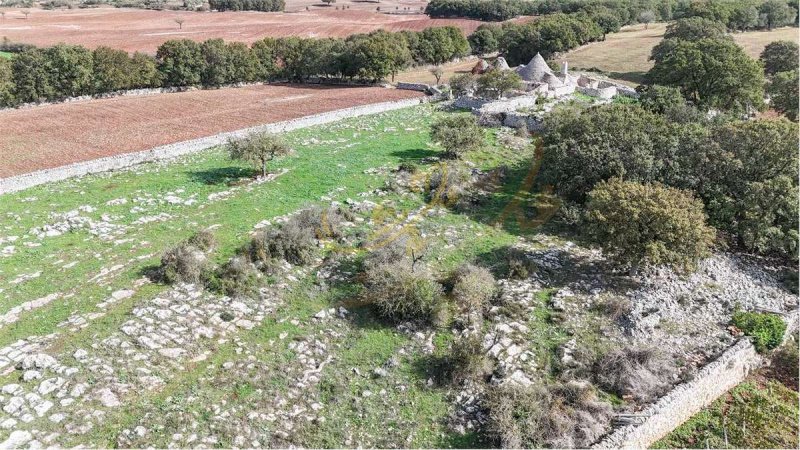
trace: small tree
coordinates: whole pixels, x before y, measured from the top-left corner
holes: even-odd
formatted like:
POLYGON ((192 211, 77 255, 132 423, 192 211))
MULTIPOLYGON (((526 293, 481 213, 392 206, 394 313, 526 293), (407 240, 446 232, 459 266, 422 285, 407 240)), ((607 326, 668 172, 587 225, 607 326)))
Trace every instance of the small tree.
POLYGON ((766 46, 760 55, 760 59, 764 65, 764 70, 767 75, 773 75, 780 72, 784 72, 798 69, 798 43, 790 41, 774 41, 766 46))
POLYGON ((654 184, 641 184, 614 179, 598 183, 589 196, 587 220, 589 235, 615 259, 630 266, 633 275, 641 265, 671 265, 680 270, 693 270, 698 259, 707 256, 714 239, 714 230, 705 223, 706 219, 702 202, 692 197, 689 192, 654 184))
POLYGON ((776 110, 783 113, 792 120, 796 121, 798 117, 798 105, 799 99, 798 84, 800 80, 797 69, 791 71, 781 72, 775 74, 768 86, 767 90, 771 99, 771 106, 776 110))
POLYGON ((182 29, 182 24, 184 23, 184 19, 182 18, 177 18, 173 20, 179 25, 179 29, 182 29))
POLYGON ((516 72, 509 70, 504 70, 492 69, 477 79, 477 94, 483 97, 500 98, 507 92, 521 87, 521 78, 516 72))
POLYGON ((290 149, 277 137, 269 133, 259 133, 242 139, 229 141, 229 152, 231 159, 241 160, 261 169, 261 175, 266 178, 267 172, 267 164, 277 157, 286 155, 290 153, 290 149))
POLYGON ((452 93, 456 97, 470 94, 475 91, 476 83, 476 77, 468 72, 464 74, 461 74, 451 77, 449 81, 452 93))
POLYGON ((648 29, 650 23, 654 21, 656 17, 654 12, 650 10, 645 10, 640 13, 637 18, 638 22, 644 24, 646 29, 648 29))
POLYGON ((474 117, 470 115, 456 115, 458 116, 447 117, 436 122, 431 127, 431 139, 445 148, 445 153, 447 157, 454 158, 458 158, 465 152, 476 149, 483 145, 485 138, 484 130, 477 123, 474 117))
POLYGON ((27 20, 29 15, 30 15, 30 11, 28 10, 23 10, 21 11, 23 15, 24 15, 26 20, 27 20))
POLYGON ((430 69, 430 73, 435 77, 437 86, 439 84, 444 72, 443 73, 443 69, 439 66, 437 66, 430 69))

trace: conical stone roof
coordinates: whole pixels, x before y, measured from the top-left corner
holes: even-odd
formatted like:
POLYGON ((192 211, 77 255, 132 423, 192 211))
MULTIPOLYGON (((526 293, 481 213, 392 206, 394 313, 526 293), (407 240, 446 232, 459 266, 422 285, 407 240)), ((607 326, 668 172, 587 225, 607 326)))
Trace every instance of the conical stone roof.
POLYGON ((523 80, 531 82, 543 82, 546 74, 554 75, 552 71, 543 58, 538 52, 528 64, 524 66, 519 70, 519 74, 523 80))
POLYGON ((510 70, 510 67, 504 57, 498 57, 494 63, 494 68, 500 70, 510 70))

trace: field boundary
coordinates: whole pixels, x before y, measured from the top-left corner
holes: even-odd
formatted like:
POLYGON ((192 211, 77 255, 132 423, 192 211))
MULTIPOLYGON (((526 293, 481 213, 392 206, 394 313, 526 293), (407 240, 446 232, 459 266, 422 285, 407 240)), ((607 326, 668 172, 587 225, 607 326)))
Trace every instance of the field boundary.
POLYGON ((91 160, 78 162, 59 167, 42 170, 0 179, 0 195, 19 191, 38 185, 86 175, 125 168, 143 163, 169 159, 184 155, 198 152, 224 144, 230 139, 240 138, 254 133, 263 132, 279 133, 366 115, 376 114, 417 105, 430 101, 430 97, 421 97, 352 107, 311 115, 289 120, 256 126, 151 148, 146 150, 120 154, 91 160))
MULTIPOLYGON (((749 338, 742 337, 713 361, 702 368, 692 380, 678 385, 655 403, 638 413, 634 423, 617 428, 591 447, 596 449, 615 448, 648 448, 654 443, 668 434, 725 393, 739 384, 753 371, 762 367, 766 361, 755 349, 749 338)), ((800 313, 796 310, 791 312, 783 319, 787 321, 787 327, 784 337, 784 344, 799 327, 800 313)))

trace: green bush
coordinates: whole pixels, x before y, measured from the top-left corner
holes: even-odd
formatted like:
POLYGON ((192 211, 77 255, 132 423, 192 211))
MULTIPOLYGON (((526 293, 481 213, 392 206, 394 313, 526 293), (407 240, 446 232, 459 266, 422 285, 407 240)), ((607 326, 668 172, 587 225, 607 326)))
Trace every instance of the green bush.
POLYGON ((429 273, 421 270, 413 271, 408 264, 395 263, 368 268, 363 277, 363 295, 366 301, 375 305, 382 317, 396 322, 408 320, 431 323, 435 323, 438 315, 443 306, 443 290, 440 284, 433 280, 429 273))
POLYGON ((774 314, 753 312, 736 311, 732 318, 732 324, 744 332, 746 335, 751 337, 757 350, 762 353, 775 348, 781 344, 786 328, 786 323, 778 316, 774 314))
POLYGON ((449 158, 461 158, 466 152, 480 148, 484 144, 485 138, 485 132, 478 124, 474 116, 470 115, 452 115, 439 120, 431 126, 431 139, 435 142, 439 143, 445 150, 445 156, 449 158))
POLYGON ((249 261, 243 257, 234 257, 218 269, 207 277, 206 284, 209 289, 218 292, 234 297, 237 296, 252 296, 258 294, 258 274, 249 261))
POLYGON ((713 228, 707 226, 702 202, 693 198, 689 192, 657 185, 646 185, 614 179, 607 182, 600 182, 589 195, 590 199, 587 205, 587 232, 607 253, 620 262, 629 265, 634 273, 640 265, 669 265, 681 270, 694 270, 698 260, 709 255, 715 234, 713 228))

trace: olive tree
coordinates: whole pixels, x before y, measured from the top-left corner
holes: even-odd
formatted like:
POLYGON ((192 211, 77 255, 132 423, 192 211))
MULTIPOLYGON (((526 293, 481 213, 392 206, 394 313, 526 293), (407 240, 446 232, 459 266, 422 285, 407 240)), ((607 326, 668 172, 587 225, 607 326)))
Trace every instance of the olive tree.
POLYGON ((698 260, 708 255, 715 235, 713 228, 707 225, 702 202, 694 198, 690 192, 655 184, 643 184, 613 179, 598 183, 590 193, 587 208, 587 231, 598 244, 616 260, 629 265, 633 274, 641 265, 669 265, 681 270, 693 270, 698 260))
POLYGON ((446 156, 452 158, 458 158, 468 151, 476 149, 483 145, 485 138, 484 130, 477 123, 476 119, 470 115, 459 115, 444 118, 434 123, 431 127, 431 139, 444 147, 446 156))
POLYGON ((241 139, 229 141, 229 152, 231 159, 244 161, 261 170, 262 177, 267 177, 267 164, 276 158, 290 153, 290 148, 274 135, 269 133, 260 133, 241 139))

